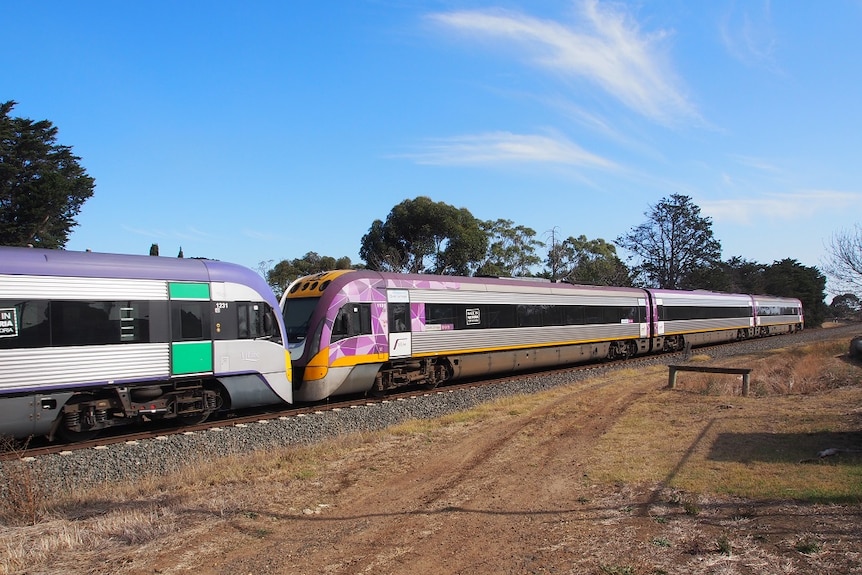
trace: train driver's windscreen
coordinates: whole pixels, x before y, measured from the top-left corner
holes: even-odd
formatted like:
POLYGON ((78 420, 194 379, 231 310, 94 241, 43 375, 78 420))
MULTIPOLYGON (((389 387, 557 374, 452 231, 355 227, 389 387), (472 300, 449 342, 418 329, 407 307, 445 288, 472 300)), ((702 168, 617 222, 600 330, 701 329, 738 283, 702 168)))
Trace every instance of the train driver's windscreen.
POLYGON ((287 337, 289 343, 298 343, 304 341, 308 335, 310 317, 318 303, 320 298, 287 298, 285 301, 283 314, 287 337))

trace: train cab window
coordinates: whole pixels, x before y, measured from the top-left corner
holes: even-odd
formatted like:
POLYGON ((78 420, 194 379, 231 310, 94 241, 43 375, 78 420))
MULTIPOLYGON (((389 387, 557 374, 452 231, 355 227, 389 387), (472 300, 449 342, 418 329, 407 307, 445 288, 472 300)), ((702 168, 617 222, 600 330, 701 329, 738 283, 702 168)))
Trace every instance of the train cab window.
POLYGON ((245 302, 237 304, 238 318, 238 335, 239 339, 273 338, 279 336, 278 331, 278 325, 271 307, 264 302, 245 302))
POLYGON ((372 333, 371 326, 371 306, 367 303, 348 303, 340 308, 333 324, 332 329, 331 342, 334 342, 351 337, 372 333))
POLYGON ((410 331, 410 317, 409 304, 405 303, 389 303, 388 308, 389 330, 394 333, 402 333, 410 331))
POLYGON ((311 317, 316 308, 320 298, 289 298, 284 302, 283 317, 287 334, 288 343, 297 343, 303 341, 308 337, 309 323, 311 317))

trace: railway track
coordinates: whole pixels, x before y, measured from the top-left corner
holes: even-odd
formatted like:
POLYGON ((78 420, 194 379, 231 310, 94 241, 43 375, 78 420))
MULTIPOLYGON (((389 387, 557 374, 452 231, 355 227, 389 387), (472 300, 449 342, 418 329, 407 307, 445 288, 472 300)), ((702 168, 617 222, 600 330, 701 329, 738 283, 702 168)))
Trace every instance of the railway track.
MULTIPOLYGON (((459 381, 436 389, 409 389, 379 397, 363 396, 281 409, 270 409, 235 414, 194 425, 164 426, 158 428, 116 433, 81 442, 58 444, 26 444, 22 446, 9 446, 0 453, 0 461, 37 458, 57 454, 70 454, 74 452, 91 449, 100 450, 116 444, 134 444, 144 441, 162 439, 173 435, 192 434, 232 427, 240 427, 292 418, 299 418, 314 414, 366 407, 392 402, 405 401, 419 397, 452 393, 467 389, 498 385, 530 377, 548 377, 583 376, 584 372, 636 367, 640 365, 660 365, 681 361, 685 356, 684 351, 657 355, 641 356, 626 360, 618 360, 576 365, 547 370, 519 372, 489 379, 459 381)), ((698 353, 707 353, 712 350, 719 349, 730 351, 736 348, 742 349, 754 342, 774 342, 778 347, 812 339, 811 334, 817 334, 824 338, 862 330, 858 325, 828 330, 814 330, 771 338, 719 344, 698 348, 698 353)))

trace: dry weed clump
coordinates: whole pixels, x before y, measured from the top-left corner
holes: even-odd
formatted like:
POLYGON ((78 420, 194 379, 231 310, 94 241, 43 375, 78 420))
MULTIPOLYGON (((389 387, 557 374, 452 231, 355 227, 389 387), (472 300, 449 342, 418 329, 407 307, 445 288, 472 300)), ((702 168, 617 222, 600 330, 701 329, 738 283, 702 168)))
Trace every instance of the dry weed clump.
POLYGON ((842 340, 832 340, 799 347, 777 356, 769 357, 759 361, 752 376, 753 388, 758 395, 808 394, 860 383, 860 375, 858 369, 846 361, 846 342, 842 340))
MULTIPOLYGON (((754 396, 768 396, 798 394, 808 394, 851 385, 859 385, 862 379, 859 369, 847 360, 846 340, 838 339, 790 349, 780 349, 764 357, 747 361, 744 366, 737 361, 728 367, 752 367, 750 394, 754 396)), ((721 396, 741 395, 742 376, 727 374, 711 374, 685 373, 681 388, 706 395, 721 396)), ((708 364, 710 357, 702 354, 690 360, 708 364)))
POLYGON ((30 460, 22 456, 26 446, 17 445, 12 439, 0 437, 0 449, 5 453, 14 453, 19 455, 18 459, 7 462, 4 466, 4 474, 0 483, 0 523, 8 525, 35 525, 44 518, 48 507, 48 496, 43 485, 38 479, 35 472, 31 467, 30 460))

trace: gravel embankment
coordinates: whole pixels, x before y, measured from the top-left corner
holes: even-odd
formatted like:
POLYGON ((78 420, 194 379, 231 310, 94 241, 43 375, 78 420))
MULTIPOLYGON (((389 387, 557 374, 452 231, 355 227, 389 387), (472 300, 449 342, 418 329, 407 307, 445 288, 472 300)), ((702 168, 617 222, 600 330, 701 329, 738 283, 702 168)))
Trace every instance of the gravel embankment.
MULTIPOLYGON (((420 394, 407 400, 375 404, 367 406, 257 423, 239 427, 228 424, 219 430, 176 435, 130 444, 115 444, 101 449, 78 451, 62 455, 51 455, 23 462, 0 462, 0 498, 5 490, 8 477, 20 477, 9 466, 26 464, 30 467, 30 476, 37 479, 41 489, 56 493, 98 486, 106 483, 167 474, 199 461, 221 456, 280 446, 310 444, 345 433, 378 430, 407 420, 433 418, 468 409, 482 403, 510 395, 538 392, 601 374, 613 368, 598 366, 591 370, 553 375, 527 375, 516 380, 492 386, 451 392, 420 394)), ((754 340, 740 344, 710 348, 708 354, 714 358, 722 358, 824 339, 847 336, 848 345, 853 336, 862 334, 862 326, 856 325, 824 330, 808 330, 799 334, 754 340)), ((671 362, 669 356, 655 356, 641 361, 638 365, 659 365, 671 362)))

